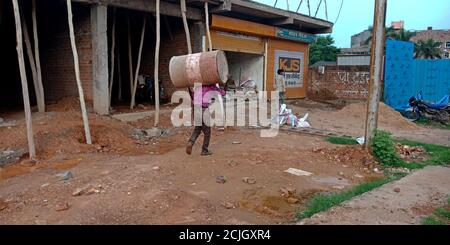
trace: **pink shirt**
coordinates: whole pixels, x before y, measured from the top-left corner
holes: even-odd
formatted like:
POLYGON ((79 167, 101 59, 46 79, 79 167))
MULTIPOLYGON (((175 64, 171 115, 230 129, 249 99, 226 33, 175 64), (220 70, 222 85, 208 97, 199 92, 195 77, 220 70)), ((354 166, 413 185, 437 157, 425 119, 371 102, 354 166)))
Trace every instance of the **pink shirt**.
POLYGON ((194 106, 197 106, 201 105, 203 109, 204 108, 208 108, 209 105, 212 98, 218 93, 222 95, 223 96, 225 95, 225 91, 219 88, 215 85, 203 85, 200 87, 198 87, 194 89, 194 106))

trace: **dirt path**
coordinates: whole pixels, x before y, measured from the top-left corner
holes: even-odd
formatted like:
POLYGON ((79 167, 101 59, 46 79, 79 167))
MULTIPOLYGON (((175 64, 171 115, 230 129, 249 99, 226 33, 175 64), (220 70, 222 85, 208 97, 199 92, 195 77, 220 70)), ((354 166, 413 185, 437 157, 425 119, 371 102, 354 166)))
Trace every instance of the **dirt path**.
MULTIPOLYGON (((225 132, 214 132, 211 148, 215 154, 207 157, 200 156, 197 144, 191 157, 186 155, 182 146, 162 154, 129 156, 125 156, 115 153, 92 153, 75 156, 61 156, 44 164, 48 167, 34 169, 25 174, 0 181, 0 202, 7 205, 0 212, 0 224, 273 224, 294 222, 295 211, 309 198, 317 192, 344 189, 361 182, 381 177, 383 175, 373 173, 372 168, 377 166, 363 166, 366 154, 357 147, 343 147, 332 145, 317 137, 294 134, 282 133, 277 138, 260 138, 257 130, 234 129, 230 128, 225 132), (289 203, 286 198, 281 197, 279 189, 283 187, 290 187, 296 189, 292 196, 298 199, 298 203, 289 203), (282 172, 289 168, 296 168, 311 172, 313 176, 297 176, 282 172), (91 195, 71 196, 75 190, 88 185, 95 190, 91 195), (68 170, 73 173, 74 178, 67 181, 59 181, 57 175, 68 170), (216 182, 216 176, 226 176, 226 183, 222 184, 216 182), (257 183, 251 184, 242 182, 243 177, 253 178, 257 183), (222 205, 227 201, 237 207, 228 209, 222 205), (61 203, 69 206, 67 210, 57 211, 61 203)), ((0 173, 15 167, 1 169, 0 173)))
POLYGON ((432 213, 434 209, 445 204, 450 194, 450 167, 431 166, 413 173, 397 181, 385 185, 372 191, 368 192, 326 212, 316 214, 312 218, 303 220, 298 224, 362 224, 366 225, 373 224, 421 224, 421 220, 432 213))

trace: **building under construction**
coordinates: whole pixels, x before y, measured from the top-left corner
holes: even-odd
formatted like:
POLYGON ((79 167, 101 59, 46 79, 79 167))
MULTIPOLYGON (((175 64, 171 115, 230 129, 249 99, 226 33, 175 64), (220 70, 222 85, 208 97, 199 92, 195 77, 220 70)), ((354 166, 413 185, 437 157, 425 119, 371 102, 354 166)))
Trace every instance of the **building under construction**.
MULTIPOLYGON (((332 32, 332 23, 327 21, 246 0, 217 0, 201 1, 187 0, 186 14, 193 52, 199 52, 208 47, 205 12, 208 16, 212 48, 224 50, 228 59, 229 71, 237 84, 242 80, 250 78, 255 81, 259 90, 272 91, 275 71, 282 67, 286 72, 287 98, 302 98, 306 96, 308 76, 308 45, 315 39, 314 34, 328 33, 332 32), (204 2, 208 2, 208 13, 205 9, 204 2)), ((79 60, 81 82, 87 104, 98 114, 110 114, 110 104, 129 103, 132 97, 133 83, 137 75, 153 84, 156 31, 156 1, 140 0, 72 0, 74 31, 79 60)), ((24 49, 31 105, 36 105, 39 91, 33 82, 34 72, 30 67, 36 67, 37 55, 33 61, 25 55, 34 49, 33 34, 39 41, 39 58, 44 99, 47 104, 71 96, 78 96, 71 41, 69 37, 68 13, 65 1, 19 0, 22 26, 28 34, 24 33, 24 49), (25 45, 27 38, 31 45, 25 45)), ((2 108, 11 107, 22 107, 21 81, 16 50, 16 31, 12 1, 0 0, 0 52, 2 80, 0 84, 0 104, 2 108)), ((179 0, 160 0, 160 33, 161 42, 159 60, 159 80, 163 91, 161 100, 170 101, 170 96, 175 90, 169 78, 169 62, 172 56, 188 54, 187 43, 179 0)))

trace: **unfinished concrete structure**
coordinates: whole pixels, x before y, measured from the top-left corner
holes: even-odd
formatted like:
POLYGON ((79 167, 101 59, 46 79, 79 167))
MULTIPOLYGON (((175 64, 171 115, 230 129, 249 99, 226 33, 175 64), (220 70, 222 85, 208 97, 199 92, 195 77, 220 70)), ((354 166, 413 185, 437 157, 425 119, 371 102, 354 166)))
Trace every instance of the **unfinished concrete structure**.
MULTIPOLYGON (((109 78, 111 66, 112 20, 116 20, 114 85, 112 89, 111 100, 113 104, 129 101, 131 97, 130 74, 136 68, 143 18, 148 17, 142 53, 142 61, 138 74, 149 78, 153 77, 154 69, 155 23, 155 1, 139 0, 73 0, 73 19, 77 48, 79 54, 81 79, 87 103, 98 114, 110 114, 109 78)), ((245 0, 209 0, 209 5, 214 49, 222 49, 230 53, 232 71, 235 76, 250 76, 257 81, 259 89, 271 90, 276 57, 274 51, 290 47, 289 51, 302 52, 304 59, 302 64, 305 92, 288 92, 293 98, 306 96, 308 43, 313 34, 328 33, 332 31, 332 23, 323 20, 245 0), (256 53, 237 49, 240 43, 235 40, 249 40, 258 39, 261 46, 256 53), (244 22, 262 29, 245 30, 244 22), (226 22, 218 23, 226 17, 226 22), (264 33, 269 29, 273 33, 264 33), (230 41, 228 46, 222 46, 230 41)), ((67 13, 64 1, 50 1, 36 0, 43 83, 47 104, 71 96, 78 96, 74 72, 67 20, 67 13)), ((162 100, 168 101, 175 89, 170 80, 168 68, 170 57, 187 54, 186 38, 181 17, 180 4, 178 0, 161 0, 160 6, 161 18, 161 44, 159 64, 159 78, 162 90, 162 100)), ((0 105, 5 106, 21 106, 20 82, 15 46, 13 18, 11 1, 1 0, 0 10, 1 56, 2 63, 7 63, 1 69, 5 81, 0 84, 0 105)), ((193 52, 201 52, 205 33, 204 1, 187 1, 187 18, 192 40, 193 52)), ((21 0, 19 3, 29 27, 31 25, 31 1, 21 0)), ((31 100, 34 105, 36 100, 29 78, 31 100)))

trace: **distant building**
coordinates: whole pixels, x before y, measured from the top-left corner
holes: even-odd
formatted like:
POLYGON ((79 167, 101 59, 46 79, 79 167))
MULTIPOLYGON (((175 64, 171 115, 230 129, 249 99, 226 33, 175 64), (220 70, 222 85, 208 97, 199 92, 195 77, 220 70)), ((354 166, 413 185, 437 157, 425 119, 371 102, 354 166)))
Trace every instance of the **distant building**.
POLYGON ((399 30, 404 29, 404 22, 403 20, 401 21, 395 21, 391 22, 391 27, 395 30, 399 30))
POLYGON ((370 42, 371 41, 367 42, 368 40, 371 36, 371 31, 367 30, 366 30, 352 36, 351 39, 351 48, 355 48, 368 47, 370 46, 370 42))
POLYGON ((313 68, 323 66, 336 66, 337 64, 337 62, 335 61, 319 61, 310 66, 310 68, 313 68))
POLYGON ((351 48, 342 48, 340 53, 337 58, 337 66, 361 66, 370 65, 370 49, 371 43, 370 39, 372 34, 368 27, 368 29, 356 34, 351 37, 351 48))
POLYGON ((425 40, 433 39, 433 40, 441 42, 442 44, 440 48, 442 52, 441 54, 442 58, 446 59, 450 59, 450 30, 433 30, 433 28, 428 26, 427 30, 421 31, 417 31, 416 35, 412 38, 411 39, 412 42, 416 42, 420 40, 427 41, 425 40))
POLYGON ((370 65, 370 47, 367 45, 368 46, 349 48, 342 48, 340 53, 337 57, 337 65, 340 66, 365 66, 370 65))
POLYGON ((340 66, 369 66, 370 64, 370 58, 371 58, 370 54, 366 54, 368 55, 338 55, 337 58, 337 65, 340 66))

